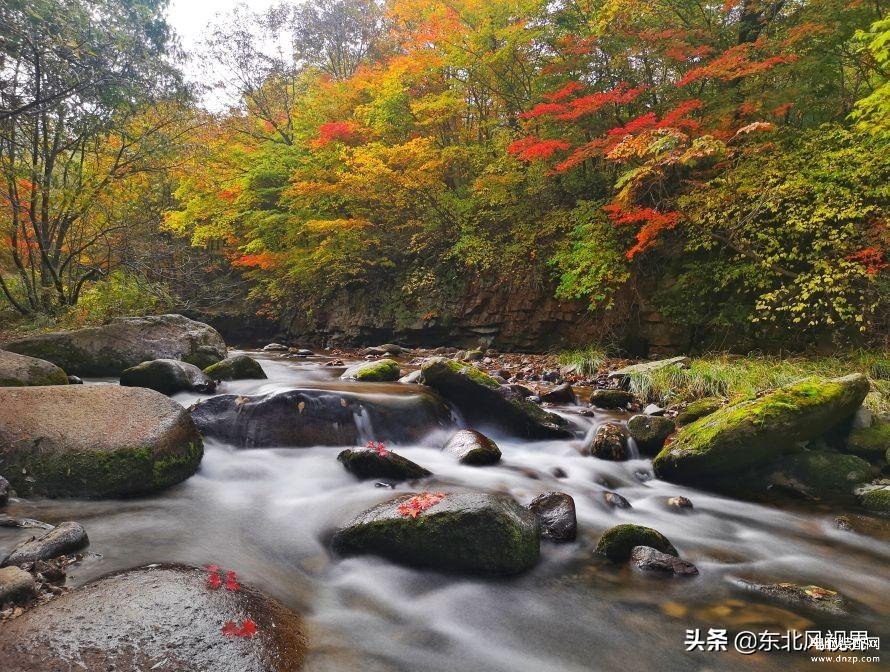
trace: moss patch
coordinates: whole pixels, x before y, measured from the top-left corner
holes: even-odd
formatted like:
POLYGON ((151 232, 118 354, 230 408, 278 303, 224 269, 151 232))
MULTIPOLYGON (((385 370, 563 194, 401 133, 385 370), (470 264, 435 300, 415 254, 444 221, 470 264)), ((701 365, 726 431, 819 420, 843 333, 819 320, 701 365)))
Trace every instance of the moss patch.
POLYGON ((867 428, 855 428, 848 437, 846 447, 847 451, 871 460, 881 459, 890 449, 890 421, 880 419, 876 419, 872 426, 867 428))
POLYGON ((260 364, 254 359, 246 355, 236 355, 206 367, 203 370, 206 375, 215 381, 230 380, 253 379, 266 379, 267 377, 260 364))
POLYGON ((342 374, 341 378, 345 380, 352 380, 364 382, 392 382, 398 380, 401 374, 399 364, 395 360, 389 359, 383 359, 358 365, 349 368, 342 374))
POLYGON ((715 412, 721 408, 723 404, 723 399, 718 397, 707 397, 689 403, 684 410, 679 413, 676 418, 676 422, 678 426, 686 425, 715 412))
POLYGON ((635 524, 620 524, 605 531, 598 543, 594 553, 616 562, 623 562, 628 560, 634 547, 639 546, 648 546, 677 557, 679 556, 678 552, 667 538, 655 529, 635 524))

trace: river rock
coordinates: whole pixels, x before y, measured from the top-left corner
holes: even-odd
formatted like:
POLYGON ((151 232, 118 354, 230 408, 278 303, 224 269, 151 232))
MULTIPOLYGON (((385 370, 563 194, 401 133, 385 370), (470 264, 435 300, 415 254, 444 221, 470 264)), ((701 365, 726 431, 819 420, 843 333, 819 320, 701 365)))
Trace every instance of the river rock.
POLYGON ((667 499, 666 503, 669 508, 677 510, 689 510, 693 509, 693 504, 691 500, 683 496, 674 496, 667 499))
POLYGON ((806 450, 782 458, 771 467, 769 479, 771 484, 809 499, 827 500, 851 499, 855 485, 871 480, 872 472, 870 464, 862 458, 829 450, 806 450))
POLYGON ((689 403, 676 417, 676 425, 681 426, 686 425, 715 412, 723 406, 723 399, 716 397, 705 397, 689 403))
POLYGON ((743 470, 766 465, 779 459, 784 453, 797 449, 800 443, 814 439, 853 415, 869 390, 869 381, 860 373, 836 379, 810 378, 775 390, 760 398, 725 407, 680 429, 672 442, 657 455, 653 464, 656 475, 666 480, 717 487, 715 480, 723 478, 731 480, 743 470))
POLYGON ((390 450, 384 449, 379 451, 372 448, 360 448, 356 449, 347 449, 340 452, 337 458, 344 466, 346 470, 354 475, 360 480, 383 479, 396 482, 423 478, 432 475, 430 471, 403 457, 390 450))
POLYGON ((672 367, 681 368, 687 366, 691 360, 685 356, 678 356, 672 358, 650 361, 627 366, 609 373, 607 377, 622 380, 635 376, 650 375, 662 369, 672 367))
POLYGON ((86 531, 81 524, 74 522, 63 522, 41 536, 19 544, 2 562, 0 566, 18 565, 39 560, 47 560, 78 551, 87 546, 89 541, 86 531))
POLYGON ((567 423, 559 416, 546 411, 518 395, 512 394, 502 388, 496 380, 471 365, 441 358, 434 358, 425 362, 422 367, 422 383, 431 387, 460 410, 467 421, 475 425, 490 425, 510 434, 527 438, 568 438, 572 434, 563 426, 567 423))
POLYGON ((537 563, 539 555, 539 533, 537 520, 533 514, 519 505, 508 495, 479 492, 405 494, 386 501, 364 512, 336 532, 332 541, 333 549, 340 555, 374 554, 398 563, 468 574, 493 575, 514 575, 530 569, 537 563))
POLYGON ((541 396, 542 401, 550 403, 567 404, 572 404, 576 403, 576 398, 573 389, 569 383, 562 383, 541 396))
POLYGON ((398 382, 404 384, 420 384, 421 374, 420 369, 413 371, 403 377, 399 378, 398 382))
POLYGON ((351 380, 365 382, 393 382, 398 380, 401 375, 399 364, 395 360, 389 359, 382 359, 380 360, 358 364, 349 368, 340 376, 341 380, 351 380))
POLYGON ((199 402, 189 409, 197 426, 205 436, 217 438, 242 448, 278 446, 283 447, 303 447, 327 445, 344 446, 366 443, 362 438, 370 428, 376 439, 387 442, 417 444, 431 431, 453 426, 451 412, 438 396, 426 389, 396 384, 379 384, 380 392, 373 394, 344 390, 318 383, 316 388, 291 390, 256 396, 220 395, 199 402))
POLYGON ((203 371, 208 377, 217 382, 222 381, 250 379, 267 379, 267 375, 263 370, 260 364, 253 358, 245 354, 239 354, 225 359, 207 367, 203 371))
POLYGON ((641 570, 668 573, 679 576, 693 576, 699 573, 695 565, 670 554, 665 553, 648 546, 637 546, 632 549, 630 560, 631 564, 641 570))
POLYGON ((12 566, 0 567, 0 608, 9 603, 18 604, 27 603, 35 597, 37 588, 35 579, 30 573, 18 567, 12 566))
POLYGON ((890 482, 885 480, 877 483, 868 484, 856 489, 855 493, 858 497, 861 505, 868 510, 880 513, 890 513, 890 482))
POLYGON ((602 492, 602 498, 605 503, 612 508, 625 509, 632 508, 630 502, 623 496, 617 493, 609 491, 602 492))
POLYGON ((173 394, 183 391, 193 391, 203 393, 213 392, 216 388, 216 382, 209 377, 199 368, 191 364, 177 360, 169 359, 158 359, 141 363, 136 366, 125 369, 120 376, 120 385, 128 387, 141 387, 155 390, 164 394, 173 394))
POLYGON ((673 421, 665 417, 648 415, 635 415, 627 421, 627 430, 630 436, 634 440, 643 455, 655 455, 663 448, 665 440, 673 433, 676 427, 673 421))
POLYGON ((475 466, 482 466, 494 464, 501 460, 501 451, 495 442, 480 432, 473 430, 459 430, 447 442, 443 450, 457 458, 460 463, 475 466))
POLYGON ((777 601, 795 606, 804 606, 835 615, 846 615, 849 611, 849 604, 845 597, 836 591, 813 585, 802 585, 791 583, 759 584, 742 580, 735 580, 736 585, 746 590, 760 594, 777 601))
POLYGON ((64 332, 57 332, 35 336, 9 343, 6 348, 14 352, 44 359, 64 369, 67 373, 82 376, 117 376, 125 369, 153 359, 176 359, 185 361, 200 367, 205 367, 226 357, 226 345, 219 333, 208 325, 175 314, 146 317, 126 317, 118 318, 105 325, 64 332))
POLYGON ((595 550, 595 554, 617 562, 626 562, 630 557, 633 549, 638 546, 648 546, 662 552, 679 557, 678 553, 670 541, 659 532, 651 528, 634 524, 620 524, 606 530, 601 537, 595 550))
POLYGON ((86 498, 120 497, 149 493, 185 480, 196 471, 203 454, 201 437, 185 409, 160 393, 143 388, 130 388, 113 385, 0 388, 0 458, 6 475, 20 496, 37 495, 86 498))
POLYGON ((625 431, 621 426, 614 423, 604 423, 598 427, 590 441, 582 451, 598 458, 613 461, 623 461, 629 459, 629 450, 625 431))
POLYGON ((529 505, 529 509, 538 517, 542 538, 558 543, 575 541, 577 534, 577 519, 574 499, 568 494, 560 492, 548 492, 537 496, 529 505))
POLYGON ((628 391, 620 389, 607 388, 594 390, 590 397, 590 403, 597 408, 608 409, 622 409, 627 407, 634 399, 633 395, 628 391))
POLYGON ((0 349, 0 386, 28 386, 61 385, 68 384, 68 378, 65 372, 56 365, 44 360, 0 349))
POLYGON ((207 589, 207 571, 180 565, 151 565, 107 575, 37 607, 0 627, 0 655, 4 672, 91 670, 148 670, 184 672, 225 671, 254 672, 295 672, 301 668, 307 647, 301 616, 264 594, 242 583, 237 591, 207 589), (232 637, 223 634, 224 624, 233 620, 236 627, 252 620, 256 631, 252 636, 232 637))
POLYGON ((845 450, 873 462, 882 461, 890 448, 890 421, 882 418, 875 418, 869 426, 854 427, 848 436, 846 441, 845 450))
POLYGON ((268 352, 285 352, 289 349, 286 345, 279 343, 272 342, 268 344, 262 348, 263 351, 268 352))

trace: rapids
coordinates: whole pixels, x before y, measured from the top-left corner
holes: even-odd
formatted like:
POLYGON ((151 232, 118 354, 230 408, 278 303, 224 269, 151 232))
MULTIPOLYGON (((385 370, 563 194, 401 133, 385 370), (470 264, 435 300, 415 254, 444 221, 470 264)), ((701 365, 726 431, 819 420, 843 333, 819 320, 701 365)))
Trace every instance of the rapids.
MULTIPOLYGON (((560 408, 577 428, 577 439, 528 442, 492 434, 504 454, 501 464, 490 467, 463 466, 438 450, 449 434, 439 430, 418 445, 390 446, 436 475, 422 485, 399 484, 396 492, 468 487, 510 492, 521 504, 550 489, 567 492, 576 500, 579 541, 564 546, 542 543, 541 563, 528 574, 509 580, 473 579, 405 568, 374 558, 334 559, 326 548, 332 530, 358 512, 394 494, 392 490, 354 479, 335 458, 342 447, 238 449, 209 438, 200 471, 187 481, 153 497, 121 501, 23 500, 11 502, 5 513, 52 522, 75 520, 86 526, 91 542, 86 560, 69 568, 69 585, 78 585, 111 571, 152 562, 214 563, 237 571, 240 580, 257 586, 305 614, 310 642, 307 671, 366 672, 550 672, 676 670, 813 670, 809 654, 709 652, 684 652, 686 628, 785 631, 790 628, 865 630, 887 641, 890 546, 887 521, 863 520, 872 527, 869 534, 838 530, 833 517, 846 511, 808 507, 782 508, 742 502, 653 479, 650 459, 610 462, 580 455, 575 448, 598 423, 621 415, 601 413, 591 419, 560 408), (693 579, 666 579, 592 561, 591 552, 604 528, 630 521, 658 528, 701 573, 693 579), (823 617, 743 592, 731 583, 732 578, 771 582, 811 583, 838 590, 859 604, 851 617, 823 617), (634 508, 612 510, 601 499, 606 488, 625 496, 634 508), (695 504, 692 512, 675 512, 664 503, 672 495, 685 495, 695 504), (554 477, 557 467, 567 476, 554 477)), ((398 393, 391 386, 336 381, 343 368, 323 366, 322 359, 289 360, 252 352, 260 360, 269 380, 224 382, 218 394, 258 395, 296 388, 337 389, 377 397, 398 393)), ((0 528, 0 557, 34 531, 0 528)), ((377 438, 367 414, 356 416, 361 438, 377 438)), ((210 395, 180 394, 173 398, 187 406, 210 395)), ((817 669, 840 669, 828 663, 817 669)), ((877 669, 860 663, 858 670, 877 669)))

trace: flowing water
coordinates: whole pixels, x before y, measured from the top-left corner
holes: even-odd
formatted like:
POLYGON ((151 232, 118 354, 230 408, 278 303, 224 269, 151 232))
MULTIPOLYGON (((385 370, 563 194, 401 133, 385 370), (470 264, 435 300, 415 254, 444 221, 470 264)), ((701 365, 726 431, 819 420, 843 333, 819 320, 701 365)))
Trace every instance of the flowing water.
MULTIPOLYGON (((305 615, 310 643, 307 671, 380 672, 486 671, 517 672, 604 670, 769 670, 850 669, 848 664, 812 663, 808 654, 760 653, 745 656, 728 652, 685 652, 685 631, 692 628, 783 632, 795 629, 867 630, 887 641, 890 547, 887 521, 864 520, 868 533, 838 530, 833 519, 842 510, 805 508, 783 509, 738 501, 652 479, 650 459, 610 462, 578 454, 582 435, 609 416, 585 417, 563 409, 577 427, 579 439, 530 442, 494 435, 504 455, 500 465, 480 468, 460 465, 438 450, 447 436, 433 435, 421 445, 394 447, 397 452, 434 472, 435 478, 420 485, 400 484, 395 491, 473 488, 507 492, 524 504, 543 491, 560 490, 573 495, 578 510, 579 540, 571 545, 542 544, 541 562, 533 571, 514 579, 474 579, 406 568, 375 558, 332 559, 326 544, 334 528, 362 510, 393 495, 393 490, 354 480, 336 459, 340 447, 241 450, 209 440, 199 473, 180 485, 150 498, 121 501, 22 500, 10 504, 7 513, 49 521, 78 520, 88 529, 92 554, 70 570, 69 585, 77 585, 108 572, 151 562, 213 563, 236 570, 241 580, 261 588, 305 615), (668 579, 594 561, 591 553, 602 530, 626 521, 659 529, 701 573, 696 578, 668 579), (818 616, 803 609, 775 604, 736 587, 735 577, 762 582, 811 583, 838 590, 857 603, 850 617, 818 616), (601 499, 607 488, 630 500, 631 509, 611 509, 601 499), (666 498, 681 494, 693 500, 694 510, 682 513, 665 506, 666 498)), ((341 370, 314 360, 291 361, 258 354, 269 380, 225 383, 219 393, 260 394, 298 387, 346 387, 368 394, 396 394, 392 387, 333 382, 341 370)), ((0 556, 33 531, 0 529, 0 556)), ((357 417, 362 436, 375 438, 367 417, 357 417)), ((184 393, 175 398, 186 406, 200 397, 184 393)), ((874 664, 858 664, 857 670, 880 669, 874 664)))

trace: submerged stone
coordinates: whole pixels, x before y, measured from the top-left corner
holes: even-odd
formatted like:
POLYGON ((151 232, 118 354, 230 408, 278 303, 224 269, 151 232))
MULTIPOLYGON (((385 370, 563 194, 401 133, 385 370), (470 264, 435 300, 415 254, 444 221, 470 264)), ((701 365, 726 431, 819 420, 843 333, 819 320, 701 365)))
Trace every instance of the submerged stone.
POLYGON ((459 573, 489 575, 514 575, 528 570, 537 563, 539 554, 539 535, 537 518, 507 495, 477 492, 407 494, 390 499, 366 511, 337 531, 332 540, 333 549, 340 555, 374 554, 398 563, 459 573))
POLYGON ((791 583, 761 584, 740 580, 735 583, 746 590, 760 594, 780 602, 797 606, 804 606, 835 615, 846 615, 849 611, 849 605, 847 599, 838 592, 815 585, 802 585, 791 583))
POLYGON ((641 570, 666 573, 681 576, 694 576, 699 574, 698 569, 691 563, 672 555, 648 546, 637 546, 632 549, 630 560, 631 564, 641 570))

